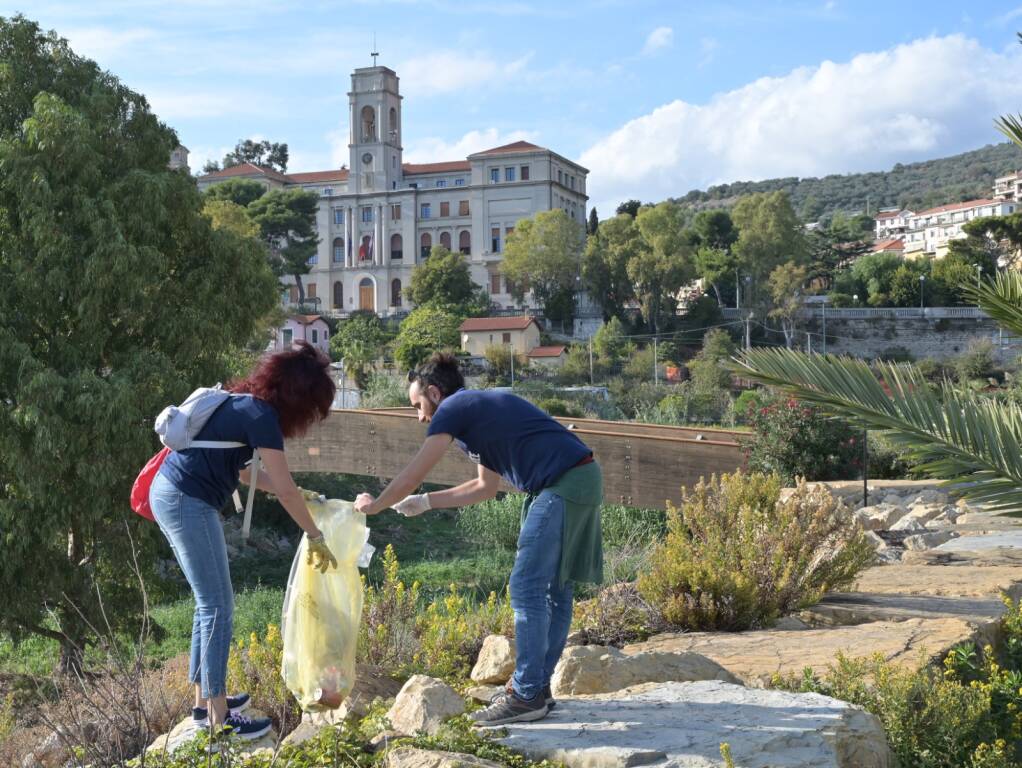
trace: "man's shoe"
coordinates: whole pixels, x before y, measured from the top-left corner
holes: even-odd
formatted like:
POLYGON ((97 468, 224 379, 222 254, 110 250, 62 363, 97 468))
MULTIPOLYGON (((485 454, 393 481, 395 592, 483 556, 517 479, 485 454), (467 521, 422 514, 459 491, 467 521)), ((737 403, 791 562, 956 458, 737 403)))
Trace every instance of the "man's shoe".
POLYGON ((517 722, 525 722, 538 720, 546 716, 548 709, 545 699, 542 695, 538 695, 531 700, 520 699, 515 693, 504 693, 497 696, 489 706, 470 715, 473 725, 481 727, 494 726, 517 722))
MULTIPOLYGON (((228 714, 235 715, 239 714, 250 707, 250 695, 247 693, 241 693, 234 696, 227 696, 228 714)), ((208 727, 209 723, 208 718, 208 709, 203 707, 196 707, 192 709, 192 715, 195 727, 208 727)))
POLYGON ((231 714, 224 720, 223 732, 228 732, 237 737, 244 740, 254 740, 264 735, 271 729, 272 723, 271 718, 250 718, 240 715, 231 714))
POLYGON ((549 684, 544 687, 543 692, 543 696, 549 712, 556 707, 557 703, 552 694, 552 690, 549 684))

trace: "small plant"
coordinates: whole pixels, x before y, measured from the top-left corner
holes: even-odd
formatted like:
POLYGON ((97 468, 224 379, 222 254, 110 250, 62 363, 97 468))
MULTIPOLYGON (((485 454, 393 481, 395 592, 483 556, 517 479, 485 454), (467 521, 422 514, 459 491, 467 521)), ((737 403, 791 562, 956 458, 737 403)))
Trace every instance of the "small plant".
POLYGON ((410 662, 416 650, 416 643, 414 630, 419 600, 419 585, 416 581, 408 589, 398 576, 399 564, 393 546, 388 543, 383 556, 383 579, 378 587, 368 585, 363 575, 364 598, 362 620, 360 625, 358 657, 361 661, 394 670, 410 662))
POLYGON ((585 644, 622 646, 627 643, 645 640, 654 633, 668 628, 656 608, 646 601, 638 591, 634 583, 617 583, 604 588, 593 598, 577 602, 574 609, 573 628, 580 633, 580 643, 585 644))
POLYGON ((667 516, 668 534, 651 558, 650 570, 639 575, 638 586, 642 596, 659 610, 670 624, 694 631, 713 630, 739 631, 767 626, 788 613, 817 602, 825 592, 851 584, 856 574, 872 562, 874 554, 861 529, 844 513, 840 502, 822 487, 809 487, 803 480, 789 497, 780 502, 780 477, 756 473, 749 475, 740 472, 701 482, 691 491, 686 491, 681 508, 669 506, 667 516))
POLYGON ((280 734, 284 735, 294 729, 301 720, 301 712, 297 702, 284 683, 281 675, 283 648, 283 641, 279 627, 269 624, 262 638, 253 631, 247 641, 241 640, 234 645, 228 661, 228 683, 230 688, 249 692, 255 705, 264 711, 274 720, 274 724, 280 734))

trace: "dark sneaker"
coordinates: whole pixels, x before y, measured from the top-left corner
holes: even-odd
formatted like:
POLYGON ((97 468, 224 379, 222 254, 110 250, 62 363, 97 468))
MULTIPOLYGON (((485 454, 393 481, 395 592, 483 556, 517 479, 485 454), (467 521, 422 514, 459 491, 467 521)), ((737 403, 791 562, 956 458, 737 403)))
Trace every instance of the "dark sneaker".
MULTIPOLYGON (((235 715, 239 714, 247 709, 250 705, 250 695, 246 693, 241 693, 234 696, 227 696, 228 713, 235 715)), ((208 712, 207 708, 201 707, 196 707, 192 709, 192 716, 195 725, 199 727, 208 727, 209 723, 208 718, 208 712)))
POLYGON ((546 685, 543 690, 543 694, 548 711, 550 711, 556 707, 557 703, 552 694, 550 685, 546 685))
POLYGON ((254 740, 264 735, 271 729, 272 723, 271 718, 249 718, 242 715, 230 714, 224 721, 224 731, 229 730, 235 736, 244 740, 254 740))
POLYGON ((523 700, 513 693, 504 693, 497 696, 489 706, 470 715, 473 725, 483 727, 500 725, 517 722, 525 722, 538 720, 547 715, 548 709, 545 699, 541 695, 537 695, 533 700, 523 700))

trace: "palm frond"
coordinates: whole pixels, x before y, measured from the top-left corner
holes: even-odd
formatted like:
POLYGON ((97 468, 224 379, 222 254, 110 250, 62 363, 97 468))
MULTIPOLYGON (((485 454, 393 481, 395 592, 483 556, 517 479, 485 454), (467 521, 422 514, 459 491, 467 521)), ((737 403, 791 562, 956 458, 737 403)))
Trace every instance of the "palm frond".
POLYGON ((1022 335, 1022 272, 1015 270, 1005 270, 997 273, 993 278, 984 281, 978 286, 970 282, 962 288, 966 297, 978 304, 980 308, 1001 325, 1018 335, 1022 335))
POLYGON ((866 362, 850 358, 807 354, 789 350, 747 350, 737 362, 736 370, 740 375, 777 388, 832 415, 846 419, 862 427, 884 431, 894 445, 916 462, 924 474, 942 481, 954 494, 988 505, 991 510, 1022 517, 1022 410, 1015 404, 956 389, 949 381, 935 388, 910 364, 881 363, 878 377, 866 362))
POLYGON ((1005 115, 995 120, 995 126, 1010 140, 1018 146, 1022 147, 1022 115, 1005 115))

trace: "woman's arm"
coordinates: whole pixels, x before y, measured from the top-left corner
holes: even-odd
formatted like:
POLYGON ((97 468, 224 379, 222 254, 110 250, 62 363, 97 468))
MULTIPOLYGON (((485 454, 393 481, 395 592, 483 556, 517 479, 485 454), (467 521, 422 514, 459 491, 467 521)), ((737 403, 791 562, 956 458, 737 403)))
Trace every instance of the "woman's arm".
MULTIPOLYGON (((258 482, 256 487, 260 490, 269 493, 276 493, 269 475, 265 470, 260 469, 258 476, 258 482)), ((248 465, 239 472, 239 480, 246 485, 250 485, 251 471, 251 465, 248 465)))
MULTIPOLYGON (((304 499, 291 476, 284 451, 261 448, 260 453, 270 484, 270 489, 276 496, 289 515, 310 538, 318 537, 321 533, 309 513, 304 499)), ((259 479, 261 485, 263 473, 261 471, 259 479)))

